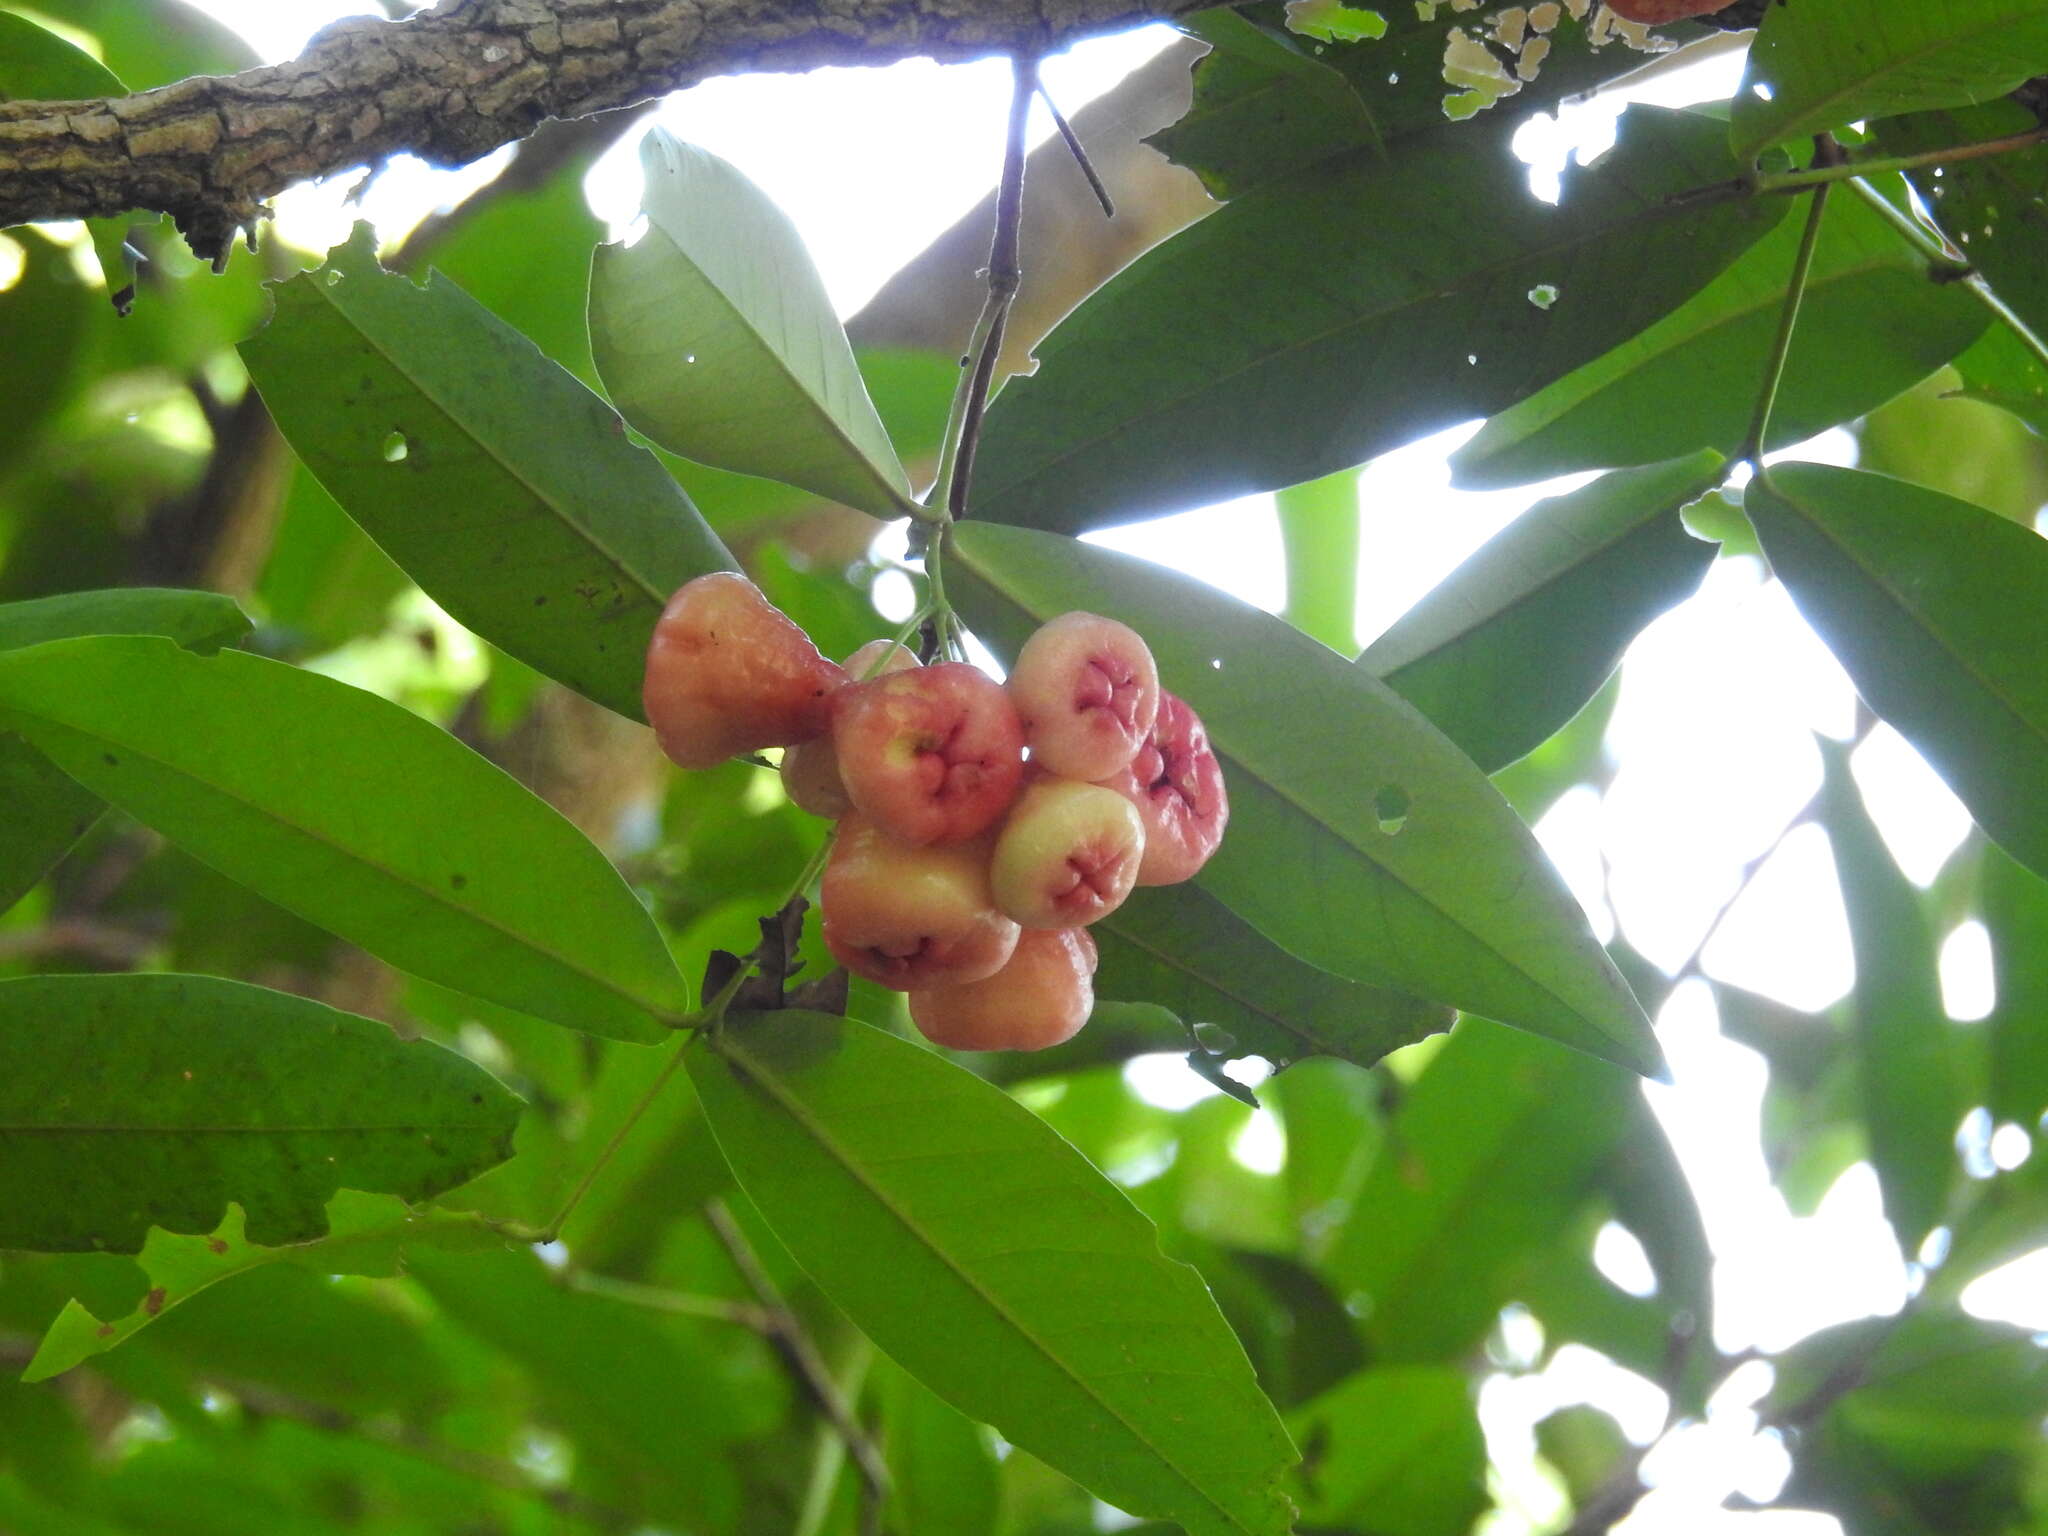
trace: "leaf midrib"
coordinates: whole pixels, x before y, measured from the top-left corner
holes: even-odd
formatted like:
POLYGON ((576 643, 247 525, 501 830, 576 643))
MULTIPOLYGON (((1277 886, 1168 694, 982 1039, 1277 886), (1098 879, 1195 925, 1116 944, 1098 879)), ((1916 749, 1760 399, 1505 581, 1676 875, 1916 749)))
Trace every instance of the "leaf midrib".
MULTIPOLYGON (((886 500, 901 511, 911 512, 914 506, 906 489, 897 489, 866 449, 855 441, 828 404, 801 379, 748 313, 733 301, 718 285, 663 222, 650 217, 650 224, 669 244, 707 292, 771 360, 777 373, 824 420, 831 438, 849 451, 881 490, 886 500)), ((865 381, 854 363, 854 377, 873 414, 872 397, 867 395, 865 381)), ((883 442, 895 449, 877 414, 873 416, 883 442)))
MULTIPOLYGON (((1366 848, 1256 768, 1249 759, 1218 746, 1218 757, 1241 767, 1255 781, 1296 812, 1330 834, 1341 847, 1349 849, 1369 867, 1425 905, 1431 911, 1529 983, 1573 1017, 1594 1028, 1598 1034, 1620 1047, 1633 1062, 1643 1054, 1634 1042, 1611 1033, 1545 981, 1530 973, 1525 967, 1409 881, 1405 875, 1373 858, 1366 848)), ((977 575, 1017 603, 1028 614, 1036 615, 1032 605, 1008 589, 965 549, 959 555, 975 568, 977 575)))
MULTIPOLYGON (((877 1184, 798 1097, 785 1088, 777 1076, 764 1068, 728 1031, 708 1038, 716 1050, 761 1086, 806 1134, 868 1192, 878 1205, 928 1253, 957 1278, 1034 1351, 1057 1368, 1084 1396, 1095 1403, 1203 1502, 1216 1511, 1233 1528, 1252 1536, 1258 1534, 1222 1504, 1055 1352, 1048 1347, 972 1274, 955 1261, 888 1192, 877 1184)), ((857 1023, 848 1028, 867 1028, 857 1023)))
MULTIPOLYGON (((549 491, 477 434, 442 394, 405 366, 380 338, 370 333, 340 302, 340 293, 312 280, 316 273, 305 273, 300 279, 310 283, 313 296, 326 302, 348 329, 363 340, 380 360, 424 398, 450 427, 477 449, 482 458, 523 489, 625 581, 659 610, 671 595, 652 586, 646 577, 607 543, 561 498, 549 491)), ((560 367, 536 349, 546 367, 560 367)), ((414 290, 425 296, 431 295, 431 288, 414 290)), ((397 282, 410 282, 401 275, 394 275, 397 282)), ((583 385, 569 376, 579 390, 583 385)))
MULTIPOLYGON (((1025 476, 990 490, 983 499, 993 501, 1041 478, 1069 460, 1126 432, 1137 422, 1165 417, 1249 372, 1289 355, 1305 352, 1347 332, 1377 326, 1391 316, 1416 306, 1464 297, 1474 287, 1482 287, 1517 266, 1565 252, 1579 252, 1588 245, 1625 232, 1637 224, 1656 222, 1708 206, 1704 198, 1680 203, 1667 198, 1648 207, 1640 207, 1621 220, 1584 229, 1551 244, 1522 249, 1497 263, 1466 268, 1450 286, 1406 292, 1398 301, 1353 316, 1319 332, 1269 349, 1223 372, 1201 375, 1199 385, 1162 399, 1144 415, 1126 418, 1040 463, 1025 476)), ((1262 186, 1244 195, 1240 203, 1248 203, 1267 189, 1262 186)), ((1727 191, 1719 200, 1734 202, 1737 194, 1727 191)), ((1641 197, 1630 188, 1623 188, 1629 195, 1641 197)))
POLYGON ((480 1134, 501 1134, 498 1126, 471 1122, 422 1122, 384 1125, 333 1124, 256 1126, 202 1125, 197 1126, 42 1123, 0 1124, 0 1137, 19 1135, 61 1135, 76 1134, 141 1136, 319 1134, 354 1135, 470 1132, 480 1134))
MULTIPOLYGON (((637 1011, 658 1020, 671 1016, 666 1005, 657 1005, 622 988, 605 976, 590 973, 553 949, 514 930, 495 917, 471 907, 451 903, 434 883, 413 879, 379 861, 360 856, 323 833, 274 814, 231 789, 165 760, 155 753, 124 738, 48 716, 15 704, 0 710, 36 719, 83 737, 117 746, 172 776, 233 803, 283 831, 297 835, 326 850, 344 862, 362 867, 402 888, 426 896, 434 908, 467 921, 562 968, 565 972, 631 1005, 637 1011)), ((324 919, 308 918, 319 926, 326 927, 324 919)))

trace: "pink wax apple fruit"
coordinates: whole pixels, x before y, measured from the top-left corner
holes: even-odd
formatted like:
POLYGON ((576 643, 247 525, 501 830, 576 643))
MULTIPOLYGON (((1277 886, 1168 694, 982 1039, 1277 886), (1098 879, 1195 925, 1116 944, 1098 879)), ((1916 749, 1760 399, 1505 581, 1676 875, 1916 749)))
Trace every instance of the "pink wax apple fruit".
POLYGON ((1198 716, 1183 700, 1162 690, 1157 719, 1151 735, 1126 768, 1103 782, 1133 804, 1145 826, 1145 841, 1136 883, 1142 887, 1175 884, 1190 878, 1204 865, 1221 842, 1228 819, 1228 804, 1222 771, 1198 716))
POLYGON ((991 863, 991 887, 999 909, 1027 929, 1056 929, 1091 924, 1121 906, 1139 876, 1147 828, 1134 804, 1114 789, 1068 779, 1046 777, 1029 783, 1017 800, 997 837, 991 863))
MULTIPOLYGON (((783 756, 780 771, 786 793, 801 809, 827 819, 837 819, 852 809, 839 768, 837 749, 829 732, 818 739, 791 746, 783 756)), ((850 681, 857 682, 876 675, 917 668, 920 664, 912 651, 887 639, 865 643, 848 657, 843 670, 850 681)))
POLYGON ((745 751, 804 742, 821 736, 829 725, 831 696, 846 683, 845 672, 820 654, 803 630, 772 604, 750 580, 734 572, 714 572, 688 582, 668 601, 649 642, 642 705, 666 755, 685 768, 707 768, 745 751))
POLYGON ((1002 688, 970 664, 942 663, 854 683, 833 697, 831 727, 844 787, 854 808, 896 839, 919 845, 956 842, 979 835, 1001 817, 1017 794, 1022 776, 1023 732, 1015 710, 1002 688))
POLYGON ((822 934, 830 952, 847 969, 895 990, 973 982, 994 975, 1009 959, 1019 939, 1019 927, 995 907, 988 882, 988 847, 983 843, 915 847, 891 837, 857 813, 842 820, 821 883, 822 934))
POLYGON ((1041 1050, 1071 1039, 1087 1021, 1093 1006, 1093 976, 1097 962, 1096 944, 1084 929, 1025 930, 1007 964, 993 975, 977 982, 912 990, 909 997, 910 1017, 931 1042, 957 1050, 1041 1050))
POLYGON ((1156 665, 1146 642, 1128 626, 1094 614, 1077 611, 1058 616, 1036 630, 1019 652, 1006 684, 1024 725, 1026 740, 1034 760, 1057 775, 1086 781, 1103 781, 1127 766, 1153 728, 1161 693, 1156 665))

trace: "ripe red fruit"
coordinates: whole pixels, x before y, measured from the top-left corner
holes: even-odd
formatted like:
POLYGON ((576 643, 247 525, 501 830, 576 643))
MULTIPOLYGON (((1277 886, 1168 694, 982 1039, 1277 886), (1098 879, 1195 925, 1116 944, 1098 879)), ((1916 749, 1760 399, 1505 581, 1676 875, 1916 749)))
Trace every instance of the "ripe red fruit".
POLYGON ((1015 798, 1022 776, 1023 732, 1015 710, 1002 688, 969 664, 944 663, 883 676, 845 688, 832 700, 832 731, 845 790, 855 808, 897 839, 914 844, 949 843, 971 838, 995 823, 1015 798))
POLYGON ((1152 734, 1126 769, 1103 782, 1135 805, 1147 832, 1136 884, 1143 886, 1167 885, 1186 880, 1199 870, 1220 844, 1228 819, 1228 804, 1221 767, 1209 745, 1205 729, 1195 712, 1176 696, 1162 691, 1157 720, 1152 734))
MULTIPOLYGON (((852 808, 839 769, 836 748, 829 734, 816 740, 792 746, 784 753, 780 770, 786 794, 801 809, 828 819, 838 819, 852 808)), ((915 653, 889 640, 875 640, 861 646, 847 660, 843 670, 850 681, 919 667, 915 653)))
POLYGON ((917 847, 894 840, 865 818, 854 814, 842 821, 821 885, 822 934, 833 956, 849 970, 896 990, 971 982, 993 975, 1008 961, 1018 940, 1019 927, 996 909, 988 885, 988 849, 981 844, 917 847))
POLYGON ((823 734, 830 720, 830 696, 846 682, 843 669, 822 657, 803 630, 766 600, 755 584, 735 572, 714 572, 688 582, 673 595, 657 623, 648 651, 642 706, 667 756, 686 768, 707 768, 742 752, 814 739, 823 734))
POLYGON ((1000 910, 1029 930, 1077 927, 1097 921, 1121 905, 1138 877, 1147 832, 1136 807, 1114 789, 1053 777, 1029 784, 1013 807, 997 839, 991 863, 991 887, 1000 910))
POLYGON ((1144 640, 1125 624, 1078 610, 1058 616, 1039 628, 1021 648, 1006 685, 1021 717, 1033 758, 1058 776, 1101 782, 1127 766, 1154 726, 1160 692, 1156 664, 1144 640))
POLYGON ((1655 26, 1724 9, 1732 0, 1607 0, 1607 7, 1623 19, 1655 26))
POLYGON ((971 983, 913 990, 908 998, 912 1021, 931 1042, 957 1050, 1037 1050, 1060 1044, 1078 1032, 1091 1014, 1097 953, 1093 938, 1081 929, 1026 930, 1007 965, 990 977, 971 983))

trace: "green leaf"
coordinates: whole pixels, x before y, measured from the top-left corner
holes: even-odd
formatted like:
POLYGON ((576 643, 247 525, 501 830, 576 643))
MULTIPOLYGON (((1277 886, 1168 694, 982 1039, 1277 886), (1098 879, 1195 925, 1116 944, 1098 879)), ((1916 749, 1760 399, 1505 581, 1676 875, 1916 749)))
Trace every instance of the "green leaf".
POLYGON ((1941 4, 1901 5, 1892 0, 1803 0, 1767 8, 1749 52, 1743 84, 1734 101, 1730 133, 1735 154, 1747 162, 1773 144, 1863 120, 1989 100, 2048 70, 2048 16, 2035 0, 1942 0, 1941 4))
POLYGON ((1471 132, 1418 143, 1391 164, 1361 153, 1257 187, 1146 255, 1087 300, 1039 346, 1040 372, 1008 383, 991 410, 975 473, 978 515, 1067 533, 1303 481, 1355 464, 1426 432, 1504 408, 1641 331, 1694 292, 1783 217, 1782 199, 1680 198, 1735 174, 1717 124, 1642 106, 1624 117, 1618 147, 1568 179, 1560 206, 1538 203, 1500 135, 1471 132))
POLYGON ((1223 1056, 1258 1055, 1279 1067, 1320 1054, 1369 1066, 1393 1050, 1451 1026, 1449 1008, 1324 972, 1287 954, 1195 884, 1137 890, 1116 912, 1093 927, 1100 958, 1094 987, 1101 1002, 1142 1003, 1169 1010, 1190 1028, 1203 1024, 1219 1027, 1231 1037, 1223 1056))
MULTIPOLYGON (((1969 262, 2037 335, 2048 326, 2048 176, 2048 150, 2033 148, 1924 168, 1908 173, 1916 191, 1969 262)), ((1879 143, 1886 154, 1909 155, 2010 136, 2039 126, 2034 114, 2014 101, 2001 101, 1980 107, 1917 115, 1881 125, 1879 143)))
POLYGON ((97 300, 76 271, 69 252, 32 227, 8 234, 20 247, 24 265, 16 281, 0 295, 0 356, 5 358, 12 378, 35 381, 35 389, 24 389, 0 416, 0 468, 11 469, 55 414, 67 404, 84 365, 94 351, 97 300))
POLYGON ((638 718, 645 650, 661 608, 675 589, 697 574, 734 567, 732 559, 652 456, 628 442, 619 419, 574 378, 444 278, 422 287, 379 268, 367 224, 321 268, 277 286, 272 323, 242 347, 242 357, 285 437, 332 496, 424 590, 460 622, 534 668, 629 717, 638 718))
POLYGON ((1373 642, 1358 662, 1411 703, 1489 774, 1519 759, 1560 729, 1599 691, 1640 629, 1696 589, 1717 549, 1688 533, 1676 513, 1720 482, 1724 460, 1706 449, 1687 458, 1608 475, 1578 490, 1539 502, 1484 545, 1373 642))
POLYGON ((2048 966, 2041 962, 2048 953, 2048 882, 2011 861, 1993 847, 1983 850, 1980 879, 1983 920, 1990 934, 1996 1001, 1986 1026, 1990 1034, 1991 1068, 1988 1103, 1995 1118, 2033 1128, 2048 1111, 2048 966))
POLYGON ((1356 607, 1360 522, 1358 470, 1348 469, 1326 477, 1284 489, 1274 497, 1286 563, 1287 603, 1282 616, 1297 628, 1347 657, 1356 654, 1356 607))
POLYGON ((1290 1426, 1301 1443, 1315 1447, 1303 1472, 1308 1493, 1302 1518, 1311 1525, 1369 1530, 1377 1536, 1462 1536, 1491 1504, 1486 1485, 1487 1451, 1469 1384, 1460 1370, 1432 1366, 1398 1366, 1359 1372, 1290 1415, 1290 1426))
POLYGON ((1991 327, 1981 339, 1955 360, 1955 368, 1964 386, 1955 392, 1962 397, 1991 404, 2023 421, 2037 436, 2048 437, 2048 367, 2009 326, 2002 324, 1991 327))
POLYGON ((891 1483, 889 1506, 895 1528, 907 1533, 932 1532, 952 1536, 994 1536, 1001 1513, 1000 1469, 982 1429, 885 1358, 877 1363, 877 1382, 891 1483))
POLYGON ((1746 489, 1745 506, 1775 571, 1872 707, 1914 743, 1965 802, 1983 829, 2036 873, 2048 873, 2048 805, 2038 791, 2048 776, 2048 610, 2048 544, 2040 535, 1969 503, 1883 476, 1816 464, 1776 465, 1746 489))
POLYGON ((520 1101, 468 1060, 430 1043, 401 1041, 387 1026, 293 996, 216 978, 177 975, 37 976, 0 982, 0 1153, 9 1174, 0 1184, 0 1248, 137 1252, 152 1225, 174 1233, 211 1233, 233 1200, 247 1212, 249 1240, 270 1246, 325 1235, 327 1200, 343 1187, 419 1200, 452 1188, 508 1157, 520 1101))
POLYGON ((681 1012, 688 994, 651 919, 600 852, 551 807, 443 731, 375 695, 262 658, 231 651, 203 660, 161 639, 117 637, 64 641, 0 654, 0 715, 69 775, 254 891, 393 963, 435 981, 589 1032, 642 1041, 662 1038, 653 1016, 681 1012))
POLYGON ((2038 1474, 2041 1419, 2048 1410, 2048 1354, 2022 1329, 1924 1307, 1895 1319, 1866 1319, 1815 1333, 1776 1359, 1777 1383, 1759 1410, 1772 1419, 1818 1413, 1818 1421, 1803 1428, 1792 1477, 1780 1497, 1788 1504, 1837 1512, 1848 1529, 1874 1536, 2025 1530, 2033 1516, 2031 1491, 2038 1474))
POLYGON ((1165 685, 1195 707, 1224 766, 1233 810, 1229 834, 1196 883, 1281 948, 1324 971, 1484 1014, 1653 1074, 1662 1068, 1647 1022, 1531 834, 1468 758, 1377 678, 1276 618, 1148 562, 1033 531, 968 522, 952 532, 947 586, 984 639, 1011 656, 1038 623, 1075 607, 1115 617, 1148 637, 1165 685))
POLYGON ((205 655, 238 642, 250 634, 251 624, 233 599, 214 592, 151 588, 126 588, 74 593, 0 605, 0 652, 56 640, 97 635, 159 635, 188 649, 205 655))
POLYGON ((708 1048, 688 1055, 703 1107, 743 1189, 819 1287, 878 1345, 943 1398, 1123 1510, 1177 1520, 1194 1536, 1285 1532, 1290 1526, 1277 1483, 1293 1456, 1286 1434, 1197 1274, 1160 1254, 1155 1232, 1121 1193, 1045 1125, 999 1090, 919 1047, 842 1018, 792 1011, 733 1017, 708 1048))
MULTIPOLYGON (((1584 469, 1649 463, 1709 446, 1732 455, 1747 434, 1804 221, 1788 221, 1769 233, 1677 310, 1603 356, 1495 416, 1451 458, 1455 483, 1472 489, 1517 484, 1584 469)), ((1957 285, 1931 282, 1924 259, 1860 199, 1844 195, 1829 205, 1772 416, 1768 447, 1785 447, 1879 406, 1967 348, 1988 324, 1988 313, 1957 285)))
POLYGON ((1337 1229, 1319 1266, 1361 1318, 1378 1361, 1458 1361, 1484 1335, 1513 1291, 1521 1263, 1555 1239, 1573 1221, 1626 1128, 1635 1096, 1631 1080, 1604 1063, 1569 1054, 1480 1020, 1465 1020, 1404 1099, 1342 1225, 1337 1229))
POLYGON ((635 245, 599 247, 591 272, 590 329, 597 368, 614 403, 633 425, 668 450, 716 467, 775 479, 884 518, 911 508, 907 477, 871 400, 820 278, 789 219, 732 165, 656 127, 641 142, 648 229, 635 245))
POLYGON ((1879 1176, 1885 1212, 1908 1255, 1942 1219, 1959 1169, 1954 1137, 1964 1109, 1950 1024, 1942 1006, 1935 941, 1917 890, 1899 869, 1866 811, 1851 774, 1846 747, 1819 737, 1826 775, 1819 802, 1848 915, 1856 968, 1851 1014, 1863 1124, 1872 1162, 1879 1176))
MULTIPOLYGON (((55 639, 94 634, 161 634, 203 652, 239 640, 249 632, 249 622, 231 599, 214 593, 137 588, 66 595, 0 605, 0 651, 55 639)), ((0 823, 0 913, 5 911, 38 882, 100 815, 104 802, 63 773, 15 733, 0 731, 0 805, 8 808, 0 823)))
POLYGON ((118 1346, 157 1318, 213 1284, 256 1269, 283 1264, 321 1275, 356 1274, 390 1277, 402 1272, 404 1255, 414 1246, 463 1249, 502 1247, 507 1239, 479 1218, 468 1214, 412 1209, 396 1198, 341 1190, 326 1207, 327 1237, 288 1246, 261 1246, 247 1239, 245 1211, 232 1201, 220 1226, 210 1234, 178 1235, 156 1226, 149 1229, 137 1261, 149 1288, 133 1312, 104 1323, 78 1300, 70 1300, 45 1334, 22 1378, 27 1383, 45 1380, 118 1346))

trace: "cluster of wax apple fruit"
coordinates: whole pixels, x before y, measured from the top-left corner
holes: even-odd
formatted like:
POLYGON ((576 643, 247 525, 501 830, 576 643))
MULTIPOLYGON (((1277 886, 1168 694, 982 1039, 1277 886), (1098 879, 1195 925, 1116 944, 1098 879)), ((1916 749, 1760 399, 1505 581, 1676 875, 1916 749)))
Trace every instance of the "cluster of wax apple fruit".
POLYGON ((822 880, 823 938, 848 970, 908 994, 912 1020, 935 1043, 967 1050, 1044 1048, 1072 1037, 1092 1011, 1096 947, 1086 927, 1116 909, 1135 886, 1172 884, 1194 875, 1220 842, 1228 812, 1221 771, 1195 712, 1159 686, 1154 657, 1136 632, 1110 619, 1075 611, 1049 621, 1025 643, 1004 685, 964 662, 922 664, 899 644, 875 641, 835 665, 744 576, 715 572, 684 585, 665 608, 649 648, 643 704, 666 753, 681 766, 700 769, 770 745, 785 747, 781 775, 793 802, 840 825, 822 880))

